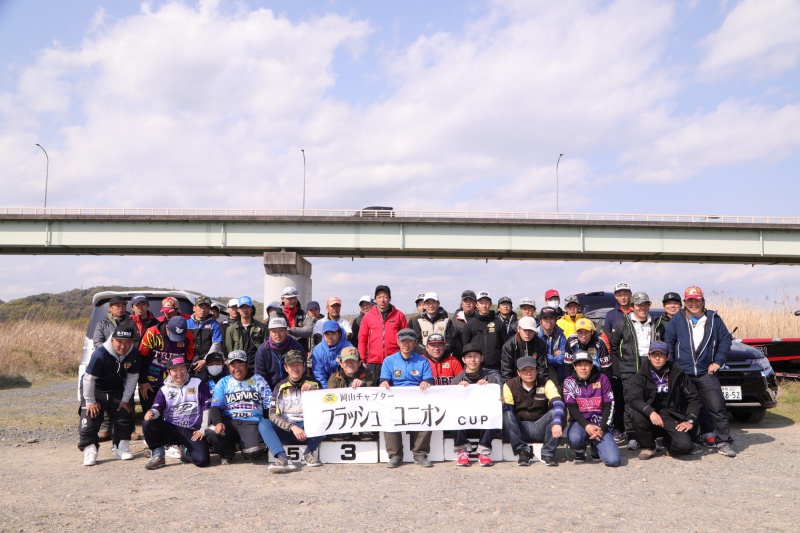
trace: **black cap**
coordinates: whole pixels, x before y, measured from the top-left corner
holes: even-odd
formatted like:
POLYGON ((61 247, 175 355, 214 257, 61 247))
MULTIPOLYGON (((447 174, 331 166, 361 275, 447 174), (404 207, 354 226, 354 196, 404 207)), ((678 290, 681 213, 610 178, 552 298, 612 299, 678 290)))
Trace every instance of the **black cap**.
POLYGON ((470 298, 477 301, 476 293, 474 291, 470 290, 466 290, 464 291, 463 291, 461 296, 461 300, 463 300, 467 298, 470 298))
POLYGON ((556 317, 557 315, 556 309, 550 306, 546 306, 541 308, 540 313, 540 318, 549 317, 556 317))
POLYGON ((525 368, 532 368, 536 369, 537 365, 536 358, 529 356, 524 356, 516 359, 517 370, 521 370, 525 368))
POLYGON ((510 297, 506 296, 502 296, 498 301, 498 305, 503 303, 507 303, 512 304, 512 301, 510 297))
POLYGON ((316 301, 309 301, 306 306, 306 310, 315 309, 321 309, 320 304, 316 301))
POLYGON ((462 356, 470 352, 477 352, 483 354, 480 344, 476 343, 469 343, 465 345, 464 345, 462 349, 462 356))
POLYGON ((136 337, 136 329, 132 324, 128 324, 126 320, 124 323, 117 326, 112 334, 112 338, 123 340, 134 340, 136 337))
POLYGON ((212 351, 207 354, 205 358, 206 363, 209 364, 216 361, 220 362, 224 362, 225 358, 224 354, 218 351, 212 351))
POLYGON ((665 294, 663 298, 662 303, 665 303, 669 301, 675 301, 679 303, 681 303, 682 299, 680 295, 678 293, 674 292, 669 292, 665 294))
POLYGON ((389 296, 391 299, 391 291, 389 287, 385 285, 378 285, 375 290, 375 296, 377 296, 379 292, 386 292, 389 296))
POLYGON ((120 296, 113 296, 109 301, 109 306, 110 306, 117 303, 126 303, 127 305, 127 300, 124 298, 120 296))

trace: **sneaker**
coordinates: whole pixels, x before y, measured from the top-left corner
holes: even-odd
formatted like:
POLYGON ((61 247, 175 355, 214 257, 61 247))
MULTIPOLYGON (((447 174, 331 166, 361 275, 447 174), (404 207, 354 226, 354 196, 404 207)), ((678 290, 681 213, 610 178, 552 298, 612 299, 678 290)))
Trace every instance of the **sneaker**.
POLYGON ((130 451, 129 441, 123 440, 119 442, 114 453, 117 458, 121 460, 130 460, 134 458, 133 454, 130 451))
POLYGON ((693 442, 692 445, 692 451, 689 453, 692 455, 698 455, 702 453, 703 453, 704 449, 702 445, 697 443, 698 442, 693 442))
POLYGON ((155 470, 165 466, 166 465, 165 458, 159 455, 154 455, 146 462, 145 467, 148 470, 155 470))
POLYGON ((702 442, 705 447, 710 448, 716 448, 717 446, 716 440, 714 435, 712 434, 708 434, 703 437, 702 442))
POLYGON ((298 466, 293 463, 291 459, 287 458, 280 457, 276 457, 274 462, 268 467, 268 471, 275 474, 293 472, 298 470, 298 466))
POLYGON ((641 460, 648 460, 652 458, 656 455, 656 450, 654 449, 641 449, 639 454, 638 455, 638 459, 641 460))
POLYGON ((303 460, 308 467, 319 467, 323 465, 323 463, 316 456, 313 452, 309 452, 303 455, 303 460))
POLYGON ((131 436, 130 440, 135 441, 143 440, 143 436, 140 434, 134 431, 131 436))
POLYGON ((637 440, 633 438, 628 440, 627 447, 629 450, 634 451, 638 449, 639 448, 639 444, 637 440))
POLYGON ((591 456, 592 460, 599 461, 600 457, 598 449, 596 445, 592 444, 591 447, 591 456))
POLYGON ((181 451, 179 446, 168 446, 170 447, 166 447, 165 457, 180 459, 181 455, 181 451))
POLYGON ((622 444, 626 442, 627 438, 625 434, 618 430, 614 430, 613 433, 613 437, 616 443, 618 444, 622 444))
POLYGON ((555 457, 551 456, 542 455, 541 459, 545 464, 546 466, 551 467, 555 467, 559 465, 555 459, 555 457))
POLYGON ((387 468, 393 469, 394 468, 398 468, 402 463, 402 457, 398 456, 392 456, 387 463, 387 468))
POLYGON ((493 462, 489 453, 482 453, 478 455, 478 459, 480 466, 485 467, 493 466, 493 462))
POLYGON ((232 456, 231 458, 221 457, 220 460, 220 465, 230 465, 232 462, 232 456))
POLYGON ((84 448, 84 459, 83 466, 95 466, 98 452, 96 445, 89 445, 84 448))
POLYGON ((457 465, 460 466, 469 467, 471 462, 470 463, 470 458, 468 453, 464 450, 459 450, 457 460, 457 465))
POLYGON ((519 452, 518 463, 519 466, 529 466, 531 458, 530 453, 527 449, 526 449, 519 452))
POLYGON ((732 457, 730 458, 736 457, 736 453, 730 443, 720 443, 717 448, 717 452, 727 457, 732 457))
POLYGON ((575 451, 574 453, 575 455, 574 460, 575 464, 581 464, 586 462, 586 456, 585 451, 575 451))
POLYGON ((655 451, 657 452, 666 450, 665 449, 663 445, 663 438, 659 437, 660 438, 655 439, 655 451))
POLYGON ((432 462, 426 457, 428 456, 419 456, 414 458, 414 462, 420 466, 426 468, 434 467, 433 466, 432 462))
POLYGON ((188 451, 187 447, 183 446, 180 447, 181 453, 180 460, 182 463, 187 464, 191 462, 191 460, 188 455, 188 451))

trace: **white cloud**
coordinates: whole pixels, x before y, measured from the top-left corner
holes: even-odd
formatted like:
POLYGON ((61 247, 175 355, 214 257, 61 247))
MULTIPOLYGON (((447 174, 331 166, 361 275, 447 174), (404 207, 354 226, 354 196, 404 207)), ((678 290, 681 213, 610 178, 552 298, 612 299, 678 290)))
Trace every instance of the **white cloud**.
POLYGON ((741 77, 743 73, 754 78, 784 73, 795 67, 800 60, 800 4, 795 0, 743 0, 729 12, 720 28, 703 39, 699 44, 707 51, 707 55, 697 69, 703 77, 718 78, 734 76, 741 77))

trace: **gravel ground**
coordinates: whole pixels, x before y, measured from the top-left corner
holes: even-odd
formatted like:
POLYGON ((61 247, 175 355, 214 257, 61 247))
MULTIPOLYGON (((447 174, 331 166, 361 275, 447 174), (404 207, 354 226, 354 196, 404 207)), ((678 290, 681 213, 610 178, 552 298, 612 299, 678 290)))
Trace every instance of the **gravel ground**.
POLYGON ((235 530, 244 526, 282 530, 319 529, 342 531, 374 529, 408 531, 431 526, 447 531, 524 530, 582 531, 586 529, 664 531, 797 531, 800 509, 795 500, 800 484, 796 459, 800 450, 800 428, 787 418, 771 415, 760 425, 732 424, 738 457, 732 460, 713 453, 679 459, 660 456, 647 462, 635 460, 635 452, 623 451, 623 466, 611 470, 597 463, 580 465, 565 462, 552 469, 538 463, 523 469, 512 463, 499 463, 490 468, 458 468, 452 463, 439 463, 427 470, 410 464, 391 471, 380 465, 329 465, 280 476, 268 475, 264 461, 219 466, 216 456, 207 470, 168 459, 168 467, 154 472, 145 471, 144 444, 135 442, 136 460, 123 462, 111 459, 108 442, 102 445, 97 467, 83 467, 74 428, 77 421, 74 382, 1 391, 0 446, 0 531, 76 530, 130 528, 143 531, 193 528, 235 530), (33 412, 27 422, 14 425, 7 414, 9 407, 33 412), (34 425, 58 420, 62 427, 46 429, 34 425), (35 444, 21 444, 32 436, 40 441, 35 444))

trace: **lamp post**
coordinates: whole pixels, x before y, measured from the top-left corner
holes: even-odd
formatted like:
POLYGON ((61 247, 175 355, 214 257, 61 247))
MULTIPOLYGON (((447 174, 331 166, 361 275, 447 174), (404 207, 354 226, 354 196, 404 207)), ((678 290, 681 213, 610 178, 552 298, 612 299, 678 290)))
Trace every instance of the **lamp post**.
POLYGON ((303 172, 303 186, 302 207, 303 212, 305 208, 305 200, 306 178, 306 159, 304 149, 301 149, 301 150, 303 157, 303 165, 304 163, 303 172))
POLYGON ((559 212, 559 191, 558 174, 558 170, 561 157, 565 154, 561 153, 558 158, 556 168, 556 209, 557 215, 559 212))
POLYGON ((40 147, 43 151, 45 153, 46 159, 46 180, 44 198, 44 206, 46 209, 47 197, 47 192, 49 177, 49 157, 45 149, 38 143, 36 143, 36 146, 40 147))

